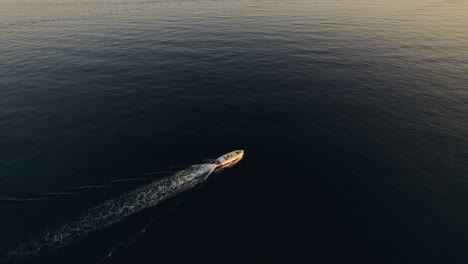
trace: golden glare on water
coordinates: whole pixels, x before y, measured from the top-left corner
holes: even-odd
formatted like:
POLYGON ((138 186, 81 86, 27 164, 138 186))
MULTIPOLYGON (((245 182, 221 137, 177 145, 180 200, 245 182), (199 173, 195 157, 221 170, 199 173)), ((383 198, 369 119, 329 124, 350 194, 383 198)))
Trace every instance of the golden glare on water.
MULTIPOLYGON (((208 187, 203 203, 221 194, 231 202, 222 199, 187 218, 182 225, 199 220, 220 237, 206 241, 237 252, 226 254, 203 243, 161 243, 174 249, 168 256, 197 257, 192 254, 184 255, 185 246, 196 252, 212 249, 210 254, 199 254, 200 263, 216 263, 237 254, 239 261, 269 259, 248 257, 238 246, 247 244, 248 253, 264 253, 273 260, 274 254, 290 247, 291 258, 280 263, 300 262, 297 249, 324 254, 324 260, 306 259, 301 263, 348 263, 350 258, 346 253, 352 245, 365 253, 356 259, 357 263, 372 253, 379 254, 374 263, 458 263, 449 260, 437 261, 438 256, 468 256, 468 184, 466 178, 468 174, 468 0, 0 0, 0 212, 0 264, 7 244, 12 245, 55 220, 78 214, 74 209, 97 205, 94 194, 88 200, 74 199, 73 206, 65 206, 61 197, 82 196, 81 188, 71 189, 59 186, 90 186, 100 193, 103 182, 110 182, 109 195, 125 187, 124 176, 134 177, 136 170, 150 168, 160 171, 172 165, 181 164, 245 146, 248 150, 248 158, 233 170, 239 177, 225 178, 208 187), (24 197, 41 198, 41 204, 31 204, 31 213, 19 209, 30 201, 24 197), (220 229, 240 234, 238 242, 220 229), (204 261, 212 253, 219 255, 214 262, 204 261), (330 241, 330 248, 319 248, 323 241, 330 241), (345 258, 338 261, 330 260, 331 255, 345 258), (343 240, 343 232, 353 238, 343 240), (316 241, 314 246, 306 245, 307 241, 316 241), (211 221, 223 215, 223 221, 211 221)), ((76 237, 83 237, 100 226, 106 226, 200 184, 217 168, 231 167, 243 159, 243 152, 218 157, 217 163, 197 165, 163 181, 142 188, 116 199, 59 232, 53 239, 77 230, 76 237), (94 222, 97 214, 104 222, 94 222)), ((184 241, 187 235, 173 227, 167 235, 184 241)), ((90 247, 101 248, 100 239, 88 242, 90 247)), ((146 177, 130 178, 135 183, 154 179, 146 177)), ((82 257, 87 257, 80 244, 76 248, 82 257)), ((148 242, 151 253, 159 248, 148 242)), ((72 263, 98 263, 77 260, 72 263)))

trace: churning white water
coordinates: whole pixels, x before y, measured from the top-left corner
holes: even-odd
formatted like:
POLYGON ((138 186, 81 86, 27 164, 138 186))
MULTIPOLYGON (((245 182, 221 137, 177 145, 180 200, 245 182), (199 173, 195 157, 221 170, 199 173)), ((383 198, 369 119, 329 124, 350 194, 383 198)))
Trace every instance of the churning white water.
POLYGON ((201 164, 199 165, 193 165, 186 169, 178 172, 171 176, 155 181, 117 197, 109 200, 99 205, 88 210, 76 220, 67 223, 57 228, 53 228, 49 229, 37 236, 23 243, 15 250, 7 255, 6 260, 15 261, 23 258, 34 257, 64 246, 80 239, 84 237, 91 232, 107 227, 122 220, 132 214, 147 208, 154 206, 163 201, 191 188, 204 181, 216 168, 216 164, 201 164))

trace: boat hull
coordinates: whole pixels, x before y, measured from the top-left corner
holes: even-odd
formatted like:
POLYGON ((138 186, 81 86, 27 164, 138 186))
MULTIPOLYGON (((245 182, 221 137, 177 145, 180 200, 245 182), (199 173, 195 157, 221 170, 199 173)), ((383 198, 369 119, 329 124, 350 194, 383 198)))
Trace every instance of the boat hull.
POLYGON ((217 159, 215 164, 216 164, 218 168, 229 168, 235 165, 236 164, 243 158, 244 152, 243 150, 237 150, 228 153, 222 156, 221 156, 217 159))

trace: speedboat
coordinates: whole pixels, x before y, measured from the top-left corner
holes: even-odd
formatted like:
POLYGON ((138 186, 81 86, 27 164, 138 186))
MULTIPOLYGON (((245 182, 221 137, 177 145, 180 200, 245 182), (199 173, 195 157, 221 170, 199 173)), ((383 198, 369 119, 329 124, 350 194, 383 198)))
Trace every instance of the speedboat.
POLYGON ((237 163, 243 158, 244 152, 243 150, 235 150, 219 157, 215 162, 216 168, 227 168, 231 167, 237 163))

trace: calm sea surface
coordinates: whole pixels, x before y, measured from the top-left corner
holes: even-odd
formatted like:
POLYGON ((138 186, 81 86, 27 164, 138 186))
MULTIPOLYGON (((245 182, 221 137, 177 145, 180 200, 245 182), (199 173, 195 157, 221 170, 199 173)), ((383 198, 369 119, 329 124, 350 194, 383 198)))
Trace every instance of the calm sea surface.
POLYGON ((165 175, 144 173, 159 171, 178 171, 173 166, 201 163, 237 148, 247 151, 243 162, 209 179, 202 187, 127 217, 124 221, 99 231, 58 250, 24 262, 38 263, 468 263, 468 0, 355 0, 0 0, 0 255, 6 256, 20 243, 51 226, 61 226, 90 208, 165 175))

